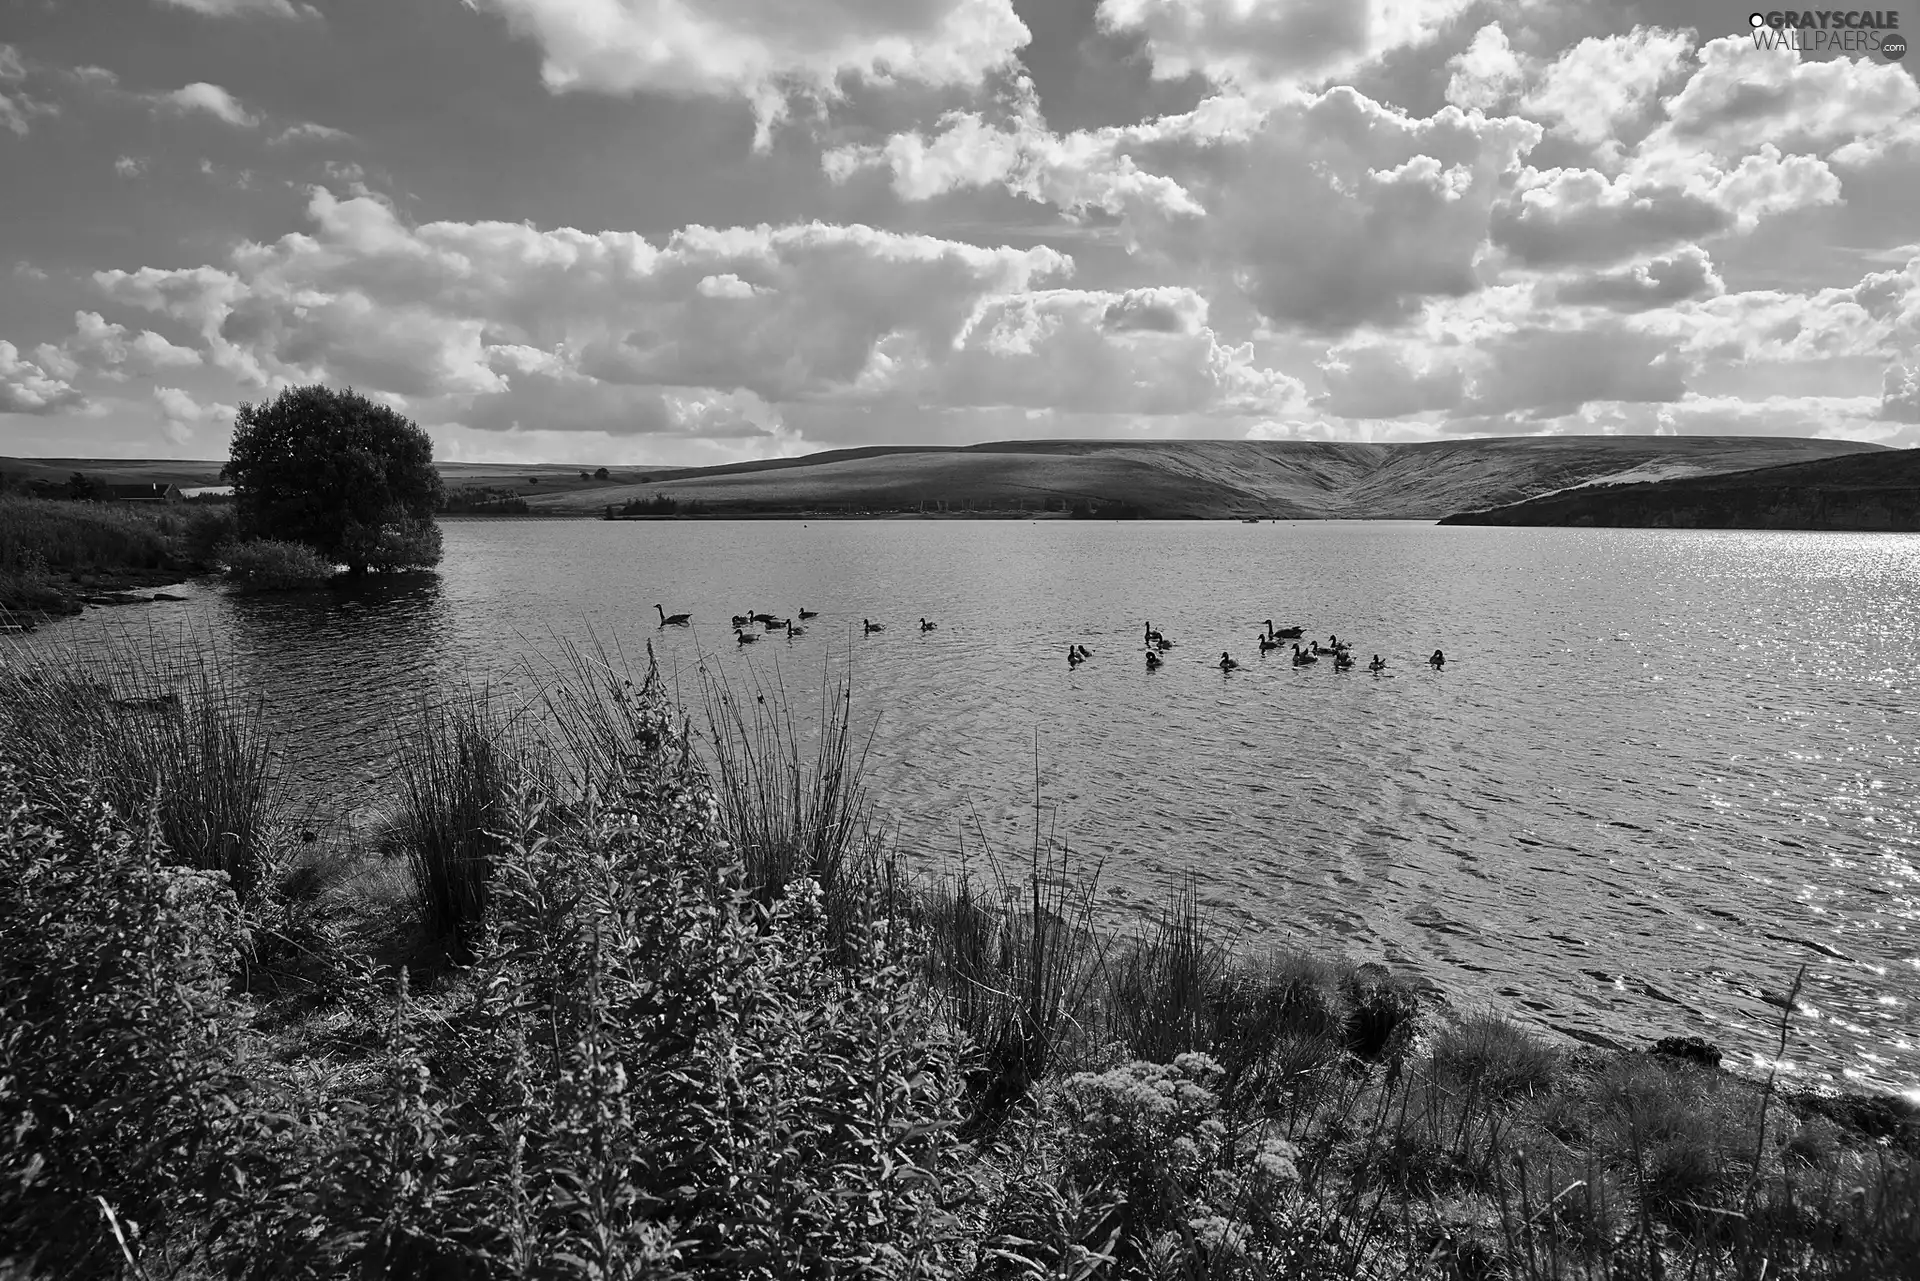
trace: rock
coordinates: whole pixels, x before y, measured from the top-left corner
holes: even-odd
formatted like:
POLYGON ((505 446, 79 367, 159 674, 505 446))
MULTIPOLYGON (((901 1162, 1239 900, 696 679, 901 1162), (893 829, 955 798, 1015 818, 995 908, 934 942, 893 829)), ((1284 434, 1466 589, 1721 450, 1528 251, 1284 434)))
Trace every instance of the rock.
POLYGON ((150 598, 153 602, 184 602, 187 598, 166 593, 153 593, 150 598))
POLYGON ((151 603, 149 597, 125 592, 110 592, 87 595, 82 598, 85 604, 100 606, 114 606, 147 603, 151 603))
POLYGON ((1661 1038, 1652 1048, 1653 1054, 1685 1060, 1707 1068, 1719 1068, 1723 1055, 1718 1047, 1698 1036, 1661 1038))

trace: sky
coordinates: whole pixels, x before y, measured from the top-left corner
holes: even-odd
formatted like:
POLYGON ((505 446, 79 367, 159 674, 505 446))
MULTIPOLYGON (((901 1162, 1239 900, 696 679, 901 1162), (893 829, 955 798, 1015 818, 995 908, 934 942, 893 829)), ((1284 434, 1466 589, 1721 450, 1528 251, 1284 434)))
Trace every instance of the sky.
MULTIPOLYGON (((312 381, 356 388, 427 427, 441 459, 702 465, 871 444, 963 444, 1012 438, 1417 440, 1558 433, 1827 436, 1920 447, 1920 57, 1889 59, 1872 30, 1848 30, 1846 49, 1762 48, 1743 3, 1691 0, 0 0, 0 454, 90 457, 223 458, 237 407, 312 381)), ((1920 8, 1878 14, 1920 31, 1920 8)))

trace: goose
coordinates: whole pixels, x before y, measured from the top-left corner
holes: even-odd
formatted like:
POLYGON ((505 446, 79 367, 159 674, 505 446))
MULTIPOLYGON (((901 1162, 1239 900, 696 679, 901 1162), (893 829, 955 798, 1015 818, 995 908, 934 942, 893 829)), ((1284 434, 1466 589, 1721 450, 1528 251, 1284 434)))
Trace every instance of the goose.
POLYGON ((795 627, 791 619, 788 619, 785 625, 785 630, 789 641, 805 634, 805 628, 795 627))
POLYGON ((742 645, 757 642, 760 638, 759 634, 745 632, 743 629, 735 628, 737 643, 742 645))
POLYGON ((1351 668, 1355 661, 1349 652, 1341 651, 1334 660, 1334 666, 1336 670, 1346 670, 1351 668))
POLYGON ((863 619, 863 634, 870 634, 885 631, 884 624, 872 622, 871 620, 863 619))
POLYGON ((660 616, 660 628, 670 625, 679 626, 687 626, 690 621, 690 613, 681 613, 670 616, 666 615, 662 606, 657 603, 656 609, 660 616))
POLYGON ((1148 671, 1152 671, 1156 670, 1162 666, 1164 662, 1155 651, 1149 649, 1146 654, 1146 667, 1148 671))
POLYGON ((1223 672, 1227 672, 1236 669, 1239 665, 1236 661, 1231 658, 1228 652, 1223 651, 1218 665, 1223 672))
POLYGON ((1378 673, 1386 667, 1386 661, 1376 654, 1374 655, 1369 667, 1370 672, 1378 673))
POLYGON ((1443 669, 1446 660, 1444 654, 1440 649, 1436 649, 1428 661, 1431 667, 1436 671, 1443 669))
POLYGON ((1156 649, 1163 653, 1174 647, 1175 643, 1157 635, 1156 636, 1154 643, 1156 649))
POLYGON ((1145 642, 1151 644, 1159 642, 1162 638, 1160 633, 1152 629, 1150 621, 1144 623, 1145 633, 1145 642))
POLYGON ((1299 666, 1312 664, 1318 661, 1317 657, 1311 653, 1302 651, 1296 642, 1293 647, 1292 660, 1294 665, 1299 666))
POLYGON ((1068 651, 1067 660, 1070 668, 1075 667, 1085 660, 1080 655, 1080 654, 1077 646, 1070 646, 1068 651))
POLYGON ((1281 647, 1282 642, 1270 635, 1263 635, 1258 638, 1259 649, 1262 654, 1281 647))
POLYGON ((1088 659, 1092 657, 1094 653, 1090 648, 1077 643, 1074 647, 1078 652, 1082 659, 1088 659))
POLYGON ((803 621, 818 617, 818 611, 807 610, 803 607, 798 612, 798 617, 803 621))
POLYGON ((764 623, 766 630, 770 631, 781 630, 790 620, 779 620, 768 617, 764 623))
POLYGON ((924 633, 937 629, 937 623, 929 622, 926 618, 922 617, 919 621, 919 630, 924 633))
POLYGON ((1278 640, 1292 640, 1299 639, 1303 634, 1303 628, 1298 626, 1281 629, 1275 629, 1271 619, 1265 621, 1269 635, 1278 640))
POLYGON ((751 614, 731 615, 731 626, 738 628, 744 627, 753 621, 751 614))
POLYGON ((751 621, 771 627, 777 625, 778 621, 769 613, 757 612, 751 615, 751 621))

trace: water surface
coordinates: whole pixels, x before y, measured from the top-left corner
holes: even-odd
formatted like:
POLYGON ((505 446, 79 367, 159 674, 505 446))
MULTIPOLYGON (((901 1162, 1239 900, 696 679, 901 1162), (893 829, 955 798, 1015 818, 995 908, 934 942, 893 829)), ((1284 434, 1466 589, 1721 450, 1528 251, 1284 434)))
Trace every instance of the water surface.
POLYGON ((187 604, 93 613, 40 634, 88 641, 125 627, 157 647, 215 645, 241 684, 265 694, 304 789, 341 813, 379 798, 387 771, 384 726, 451 683, 492 678, 524 689, 524 659, 588 633, 637 655, 651 637, 665 669, 691 694, 700 663, 734 680, 777 680, 804 706, 831 664, 852 659, 859 715, 877 721, 870 782, 916 858, 943 867, 980 840, 1012 848, 1031 838, 1036 764, 1046 816, 1099 877, 1102 900, 1116 915, 1152 911, 1188 873, 1211 910, 1257 940, 1312 941, 1418 972, 1465 1006, 1492 1006, 1590 1043, 1637 1045, 1662 1034, 1703 1034, 1748 1063, 1768 1056, 1779 1011, 1764 1000, 1810 967, 1790 1068, 1910 1089, 1920 1082, 1920 760, 1912 708, 1920 644, 1920 539, 1909 536, 1740 532, 1442 528, 1423 523, 721 522, 458 521, 446 524, 446 564, 436 577, 292 597, 243 597, 196 585, 187 604), (1355 641, 1360 670, 1298 669, 1253 644, 1264 619, 1355 641), (802 639, 736 646, 728 615, 819 609, 802 639), (1177 643, 1163 671, 1145 672, 1139 640, 1147 619, 1177 643), (660 630, 654 604, 694 615, 693 628, 660 630), (1072 641, 1096 651, 1077 671, 1064 661, 1072 641), (1443 673, 1423 665, 1436 646, 1450 658, 1443 673))

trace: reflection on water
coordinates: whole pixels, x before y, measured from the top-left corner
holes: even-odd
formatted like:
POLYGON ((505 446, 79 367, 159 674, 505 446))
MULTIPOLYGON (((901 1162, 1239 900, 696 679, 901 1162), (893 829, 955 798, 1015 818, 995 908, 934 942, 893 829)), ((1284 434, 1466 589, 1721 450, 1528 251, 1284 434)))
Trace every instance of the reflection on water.
POLYGON ((1920 539, 1884 535, 1464 529, 1398 523, 1190 524, 851 522, 636 523, 450 522, 442 574, 293 597, 238 597, 197 585, 188 604, 92 615, 41 632, 85 641, 126 626, 159 650, 212 646, 244 686, 265 696, 301 786, 349 811, 383 795, 391 718, 461 679, 527 686, 527 660, 587 634, 638 655, 648 638, 687 694, 702 663, 734 680, 778 680, 803 709, 831 661, 853 660, 859 709, 879 720, 871 780, 910 848, 932 865, 951 861, 976 817, 991 839, 1015 845, 1029 832, 1036 762, 1048 806, 1117 914, 1152 908, 1182 874, 1196 875, 1204 902, 1257 939, 1318 939, 1420 971, 1464 1003, 1493 1004, 1575 1037, 1605 1044, 1697 1031, 1739 1056, 1768 1054, 1773 995, 1807 962, 1811 1007, 1790 1057, 1801 1069, 1910 1087, 1919 1082, 1920 764, 1910 707, 1920 646, 1920 539), (1354 640, 1361 669, 1299 668, 1253 644, 1263 619, 1354 640), (729 614, 822 610, 801 640, 735 644, 729 614), (1138 641, 1146 620, 1178 643, 1160 672, 1145 671, 1138 641), (695 617, 689 629, 658 629, 654 604, 695 617), (1064 661, 1072 641, 1096 651, 1076 670, 1064 661), (1229 675, 1212 666, 1225 648, 1244 665, 1229 675), (1421 663, 1437 645, 1449 654, 1444 673, 1421 663))

